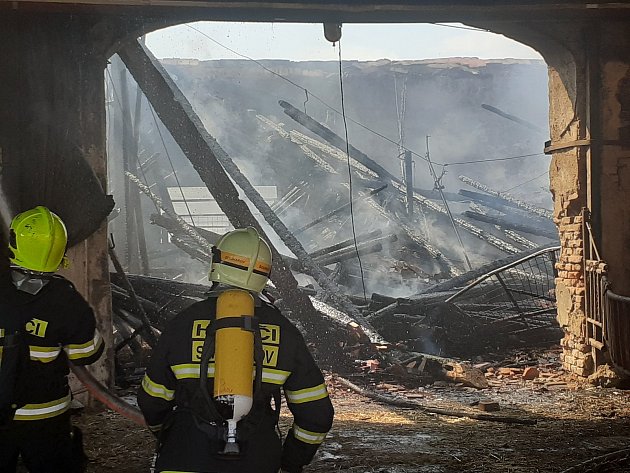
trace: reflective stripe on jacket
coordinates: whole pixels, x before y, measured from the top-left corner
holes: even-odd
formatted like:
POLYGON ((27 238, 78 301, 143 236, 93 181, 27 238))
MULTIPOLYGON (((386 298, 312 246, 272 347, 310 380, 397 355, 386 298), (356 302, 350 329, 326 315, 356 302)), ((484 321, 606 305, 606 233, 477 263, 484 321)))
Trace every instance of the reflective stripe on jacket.
MULTIPOLYGON (((273 305, 260 301, 254 312, 259 321, 263 350, 262 388, 269 401, 283 387, 288 406, 294 417, 294 424, 284 444, 282 466, 288 471, 295 471, 310 462, 332 425, 333 410, 321 372, 315 363, 300 333, 273 305)), ((154 352, 138 395, 138 403, 152 431, 158 431, 174 408, 194 406, 195 396, 199 393, 200 361, 206 326, 214 319, 217 298, 210 298, 194 304, 177 316, 165 329, 154 352)), ((214 365, 211 361, 208 368, 207 376, 211 384, 214 378, 214 365)))
MULTIPOLYGON (((4 309, 0 321, 0 347, 3 343, 4 336, 9 327, 8 318, 27 320, 23 330, 25 343, 28 344, 29 359, 19 379, 21 384, 20 397, 16 402, 18 408, 14 417, 14 421, 29 421, 45 419, 60 415, 67 411, 70 405, 70 394, 67 379, 69 373, 68 360, 78 365, 89 365, 100 357, 104 349, 104 344, 101 336, 96 329, 96 323, 94 313, 88 304, 69 281, 59 276, 54 276, 35 296, 18 290, 10 283, 0 285, 0 303, 4 309)), ((2 354, 0 349, 0 364, 2 354)))

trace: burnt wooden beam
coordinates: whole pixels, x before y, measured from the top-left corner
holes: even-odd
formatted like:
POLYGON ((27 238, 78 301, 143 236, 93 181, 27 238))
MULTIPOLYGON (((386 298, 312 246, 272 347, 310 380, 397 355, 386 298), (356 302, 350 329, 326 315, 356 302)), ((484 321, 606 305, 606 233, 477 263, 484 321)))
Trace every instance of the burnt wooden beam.
POLYGON ((373 253, 379 252, 383 249, 382 242, 365 242, 365 243, 358 245, 357 248, 352 247, 318 259, 318 263, 324 266, 348 260, 357 257, 357 253, 362 256, 373 253))
POLYGON ((350 156, 354 159, 379 175, 378 177, 403 184, 402 180, 393 175, 379 164, 377 163, 364 153, 348 143, 334 132, 295 107, 288 102, 282 100, 278 103, 284 110, 285 114, 325 140, 332 145, 344 151, 348 145, 350 156))
POLYGON ((512 202, 511 202, 500 197, 483 194, 478 192, 461 189, 457 192, 462 196, 468 198, 491 208, 504 212, 507 212, 509 208, 516 209, 519 207, 512 202))
MULTIPOLYGON (((163 201, 149 189, 146 185, 142 183, 138 177, 128 172, 124 175, 139 188, 139 190, 149 197, 155 204, 159 208, 175 222, 182 232, 195 241, 206 254, 210 255, 210 248, 211 244, 197 231, 198 229, 190 225, 175 213, 174 210, 169 210, 163 201)), ((172 205, 170 205, 170 209, 172 209, 172 205)))
POLYGON ((116 270, 116 272, 120 277, 124 286, 137 309, 137 312, 141 319, 142 323, 142 330, 145 339, 149 345, 153 348, 157 345, 157 338, 152 329, 150 321, 144 308, 127 277, 115 253, 113 245, 108 248, 110 258, 116 270))
MULTIPOLYGON (((376 173, 380 178, 388 180, 393 183, 391 189, 396 192, 396 196, 402 196, 406 189, 402 180, 394 176, 364 153, 354 147, 323 125, 285 101, 278 102, 284 109, 285 113, 296 121, 334 146, 345 151, 347 146, 351 157, 376 173)), ((380 212, 387 218, 395 222, 406 232, 410 239, 426 248, 439 265, 441 270, 451 275, 460 274, 459 268, 457 268, 424 238, 417 233, 404 219, 408 221, 407 214, 402 219, 391 212, 386 212, 382 208, 380 212)), ((490 234, 462 219, 454 218, 457 226, 463 228, 468 232, 487 243, 503 251, 510 253, 518 253, 519 249, 507 242, 490 234)), ((440 213, 449 213, 445 209, 414 191, 414 198, 421 205, 422 209, 440 213)))
MULTIPOLYGON (((363 319, 353 305, 338 295, 338 290, 316 266, 303 248, 277 217, 217 142, 207 131, 187 100, 155 57, 142 45, 135 40, 118 52, 159 116, 214 197, 217 203, 235 227, 253 226, 264 236, 265 232, 252 214, 245 202, 240 199, 238 191, 231 181, 230 177, 239 183, 254 205, 259 206, 263 215, 270 223, 276 232, 303 263, 312 265, 320 286, 329 290, 332 300, 338 301, 356 319, 363 319)), ((275 263, 272 279, 284 299, 293 303, 293 316, 303 324, 312 337, 327 345, 328 354, 338 361, 343 355, 330 327, 316 322, 316 313, 309 298, 299 291, 297 282, 275 247, 271 246, 275 263)))
POLYGON ((367 199, 375 195, 386 188, 388 185, 383 185, 373 190, 367 194, 358 198, 352 198, 349 203, 344 204, 328 213, 322 216, 299 228, 292 233, 298 234, 318 224, 327 220, 348 208, 354 203, 367 199))
POLYGON ((553 218, 552 212, 546 209, 540 208, 528 203, 515 198, 509 194, 492 189, 488 186, 474 180, 466 176, 460 175, 459 179, 463 182, 493 196, 501 198, 514 204, 518 207, 540 217, 549 219, 553 218))
POLYGON ((424 405, 416 401, 397 396, 389 396, 378 393, 370 389, 362 388, 346 379, 339 376, 334 376, 336 381, 359 394, 379 402, 386 404, 404 408, 412 408, 426 413, 463 418, 469 418, 477 420, 526 425, 534 425, 537 423, 536 419, 526 418, 520 418, 512 416, 503 416, 491 414, 479 413, 475 413, 467 411, 459 411, 448 409, 438 408, 424 405))
MULTIPOLYGON (((350 238, 348 239, 333 245, 315 251, 310 253, 311 257, 316 258, 320 256, 326 255, 338 250, 354 245, 354 238, 350 238)), ((356 239, 357 243, 377 238, 382 235, 382 230, 378 229, 364 234, 358 235, 356 239)))
POLYGON ((348 246, 317 257, 316 259, 320 265, 328 265, 332 263, 341 262, 356 257, 357 251, 361 255, 373 253, 381 251, 385 242, 392 242, 397 241, 398 237, 394 233, 383 237, 371 239, 360 243, 357 241, 356 247, 353 242, 348 246))
POLYGON ((507 113, 493 106, 486 104, 481 104, 481 107, 485 109, 502 117, 517 123, 530 129, 538 132, 544 134, 548 133, 548 130, 545 130, 538 126, 528 121, 507 113))
POLYGON ((543 228, 530 226, 525 224, 510 221, 503 218, 499 218, 470 211, 465 211, 464 215, 469 218, 491 224, 500 226, 504 228, 539 236, 543 236, 550 239, 557 240, 558 238, 558 231, 550 232, 543 228))
POLYGON ((460 189, 459 194, 468 201, 473 201, 476 203, 505 214, 507 218, 525 222, 529 225, 534 226, 539 226, 547 229, 547 231, 556 232, 557 228, 551 219, 545 217, 541 217, 521 209, 515 204, 502 198, 467 190, 460 189))

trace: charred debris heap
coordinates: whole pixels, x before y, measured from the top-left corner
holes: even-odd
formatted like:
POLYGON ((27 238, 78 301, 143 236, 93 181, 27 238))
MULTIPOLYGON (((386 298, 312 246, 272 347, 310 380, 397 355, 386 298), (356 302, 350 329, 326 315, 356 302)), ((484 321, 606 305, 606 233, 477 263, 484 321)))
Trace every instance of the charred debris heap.
MULTIPOLYGON (((368 155, 301 110, 286 101, 278 102, 290 125, 258 113, 247 114, 258 135, 265 136, 269 154, 277 161, 274 170, 287 191, 270 206, 241 170, 235 159, 216 140, 168 73, 142 44, 133 42, 118 54, 156 113, 232 225, 256 227, 263 236, 267 227, 275 234, 267 241, 281 241, 294 255, 289 257, 273 246, 274 268, 269 292, 288 317, 301 328, 322 366, 338 372, 352 372, 358 360, 379 360, 379 371, 425 382, 443 378, 482 388, 487 384, 483 375, 455 358, 471 357, 500 348, 520 347, 561 338, 555 318, 555 262, 558 251, 557 235, 550 213, 461 175, 460 180, 469 187, 457 194, 413 187, 411 166, 406 166, 406 177, 395 176, 368 155), (469 271, 453 236, 448 241, 432 232, 435 227, 459 232, 475 262, 483 261, 486 254, 503 255, 486 264, 469 271), (388 294, 387 287, 396 287, 413 296, 397 297, 388 294), (448 204, 468 204, 470 210, 453 214, 448 204), (354 238, 350 229, 350 207, 359 230, 354 238), (281 163, 285 155, 298 156, 298 163, 281 163), (251 204, 257 216, 239 196, 239 188, 251 204), (347 174, 351 173, 353 193, 350 201, 347 174)), ((127 235, 125 258, 129 272, 125 272, 113 247, 109 252, 116 270, 111 274, 118 371, 127 378, 143 366, 146 345, 154 346, 161 330, 180 310, 205 297, 209 286, 150 276, 149 259, 143 229, 145 221, 138 194, 145 194, 156 208, 149 222, 167 231, 171 251, 180 252, 207 265, 218 234, 190 223, 177 213, 167 191, 169 175, 151 164, 155 156, 138 159, 139 107, 132 126, 130 113, 123 113, 123 129, 134 130, 125 140, 125 207, 127 235)), ((255 147, 252 136, 236 131, 229 149, 255 147)), ((130 110, 126 92, 120 107, 130 110)))

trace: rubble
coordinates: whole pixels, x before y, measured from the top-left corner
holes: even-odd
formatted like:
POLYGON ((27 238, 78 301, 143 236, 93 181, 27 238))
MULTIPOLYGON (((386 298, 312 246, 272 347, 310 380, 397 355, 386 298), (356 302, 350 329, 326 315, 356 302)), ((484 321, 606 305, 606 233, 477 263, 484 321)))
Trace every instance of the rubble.
MULTIPOLYGON (((442 191, 437 182, 435 190, 416 189, 312 117, 281 100, 282 110, 315 138, 259 113, 252 113, 254 133, 265 133, 272 158, 278 160, 284 153, 274 153, 275 148, 294 153, 296 166, 304 167, 298 180, 282 174, 287 166, 273 166, 279 180, 285 183, 286 192, 270 205, 246 177, 236 155, 218 142, 169 75, 141 44, 133 42, 120 52, 122 59, 232 226, 254 226, 264 235, 259 217, 266 221, 292 256, 279 244, 273 245, 274 268, 268 293, 311 342, 319 361, 340 372, 356 369, 355 359, 368 375, 383 373, 424 383, 441 382, 484 389, 500 378, 514 380, 517 369, 522 381, 536 381, 533 369, 502 367, 498 375, 462 360, 490 351, 559 340, 559 328, 555 319, 554 264, 558 247, 550 243, 557 239, 545 211, 483 186, 484 194, 462 190, 462 196, 442 191), (366 289, 366 280, 377 281, 383 279, 409 284, 408 297, 393 297, 366 289), (475 242, 474 249, 462 249, 432 228, 452 221, 460 244, 458 227, 466 238, 475 242), (349 210, 361 211, 363 222, 361 233, 346 226, 349 210), (452 214, 449 199, 473 209, 452 214), (488 255, 514 255, 486 264, 488 255), (240 189, 259 216, 255 215, 238 193, 240 189), (352 178, 354 194, 349 196, 348 172, 352 178), (475 260, 477 270, 464 271, 475 260)), ((116 264, 117 274, 112 277, 119 354, 133 352, 135 369, 142 363, 143 340, 154 346, 152 338, 181 308, 205 296, 204 286, 126 274, 116 264)), ((188 223, 175 212, 162 183, 155 182, 157 191, 130 172, 126 177, 154 202, 157 210, 150 221, 167 231, 170 244, 206 265, 211 261, 211 247, 220 235, 188 223)), ((248 147, 249 135, 240 131, 241 145, 248 147)), ((482 185, 466 179, 466 183, 478 188, 482 185)))

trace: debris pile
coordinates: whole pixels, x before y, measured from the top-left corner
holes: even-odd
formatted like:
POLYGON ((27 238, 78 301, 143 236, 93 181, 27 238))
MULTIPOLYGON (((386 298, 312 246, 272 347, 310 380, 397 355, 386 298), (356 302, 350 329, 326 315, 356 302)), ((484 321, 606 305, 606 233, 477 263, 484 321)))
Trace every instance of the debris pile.
MULTIPOLYGON (((437 175, 434 190, 415 188, 409 172, 401 179, 308 114, 280 99, 279 106, 295 123, 295 129, 259 112, 246 115, 251 133, 234 132, 240 138, 231 140, 229 150, 220 145, 163 67, 140 43, 127 45, 120 53, 122 60, 232 226, 255 226, 264 236, 263 218, 272 230, 274 269, 269 294, 306 335, 324 365, 341 371, 352 367, 356 359, 368 373, 384 369, 394 374, 459 382, 476 387, 486 387, 489 378, 481 370, 457 361, 453 357, 472 357, 486 351, 533 344, 561 338, 555 318, 554 280, 558 238, 549 212, 463 176, 460 180, 483 193, 462 189, 459 194, 443 192, 437 175), (261 142, 268 143, 266 162, 281 195, 275 203, 269 205, 244 173, 242 158, 261 142), (242 199, 243 194, 257 214, 242 199)), ((112 278, 118 353, 133 352, 137 369, 142 360, 143 340, 151 346, 167 322, 186 306, 203 297, 208 287, 145 276, 124 274, 119 266, 112 278)), ((189 220, 176 212, 167 192, 167 175, 150 172, 151 159, 130 168, 139 170, 138 175, 126 171, 127 183, 143 192, 157 208, 150 221, 164 230, 174 247, 207 266, 217 234, 200 225, 186 202, 189 220)))

